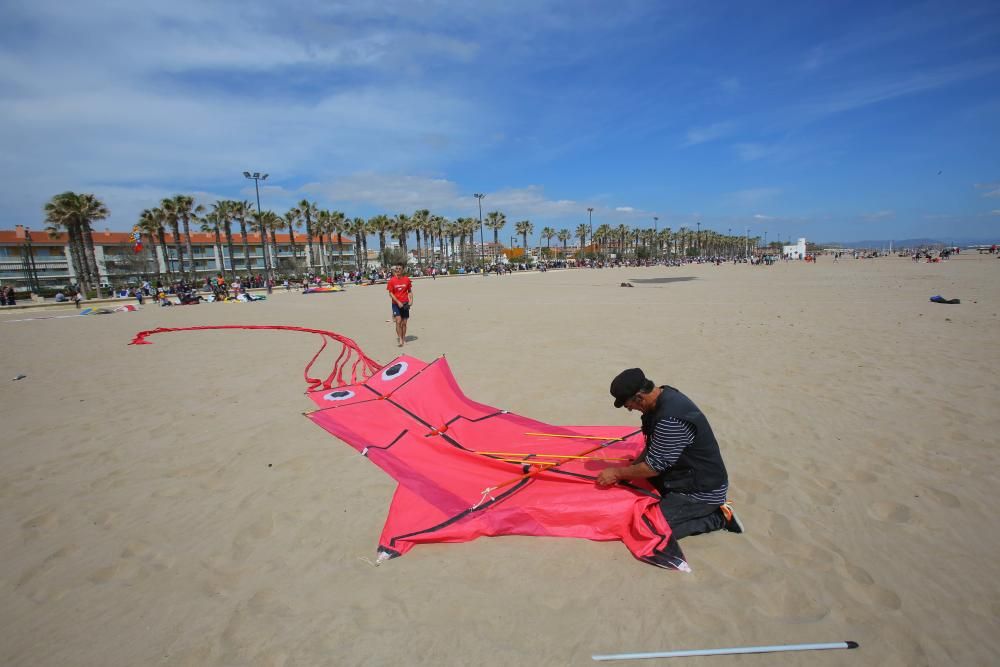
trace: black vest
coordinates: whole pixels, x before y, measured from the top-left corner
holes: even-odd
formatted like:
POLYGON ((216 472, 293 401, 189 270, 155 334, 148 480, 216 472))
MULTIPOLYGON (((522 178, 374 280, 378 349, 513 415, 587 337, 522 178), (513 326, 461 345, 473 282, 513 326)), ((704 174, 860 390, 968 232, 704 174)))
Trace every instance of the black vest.
POLYGON ((663 419, 671 417, 690 424, 694 431, 694 442, 683 451, 675 464, 659 475, 650 480, 661 493, 672 492, 712 491, 720 488, 728 482, 728 475, 715 437, 705 416, 689 398, 673 387, 661 386, 662 392, 653 411, 642 416, 642 430, 645 436, 647 449, 657 423, 663 419))

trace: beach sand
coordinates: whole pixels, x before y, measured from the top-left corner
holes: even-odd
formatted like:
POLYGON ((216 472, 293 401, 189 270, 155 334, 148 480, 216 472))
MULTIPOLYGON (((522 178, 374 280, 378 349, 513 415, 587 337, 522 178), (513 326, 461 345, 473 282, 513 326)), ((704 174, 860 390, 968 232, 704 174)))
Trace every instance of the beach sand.
POLYGON ((729 469, 732 496, 749 532, 690 537, 681 542, 694 573, 669 572, 635 561, 621 543, 519 536, 424 546, 376 568, 371 564, 395 483, 379 469, 305 418, 303 368, 319 346, 316 336, 273 332, 188 332, 155 336, 150 347, 126 345, 139 330, 217 324, 283 324, 334 330, 356 340, 369 355, 385 363, 397 354, 384 287, 351 287, 345 293, 308 295, 278 291, 264 303, 144 309, 135 313, 16 322, 39 310, 0 313, 0 399, 3 415, 0 478, 0 663, 7 665, 589 665, 590 654, 856 640, 860 650, 699 659, 697 665, 983 665, 1000 663, 1000 522, 995 511, 1000 421, 1000 260, 964 254, 939 265, 892 258, 755 267, 732 265, 585 270, 417 281, 407 354, 428 360, 445 353, 464 392, 479 401, 555 424, 637 424, 638 414, 613 409, 607 386, 617 372, 632 365, 686 393, 708 414, 729 469), (962 300, 961 306, 930 303, 937 294, 962 300))

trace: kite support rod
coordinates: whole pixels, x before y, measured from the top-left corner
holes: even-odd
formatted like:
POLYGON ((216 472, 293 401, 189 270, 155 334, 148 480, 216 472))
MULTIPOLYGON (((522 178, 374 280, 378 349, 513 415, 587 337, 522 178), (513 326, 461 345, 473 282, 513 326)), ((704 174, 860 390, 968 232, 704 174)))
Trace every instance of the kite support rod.
POLYGON ((822 650, 839 649, 851 649, 858 648, 858 643, 853 641, 842 641, 842 642, 745 647, 683 650, 660 652, 609 654, 592 654, 592 660, 601 661, 639 659, 717 655, 746 654, 792 651, 822 650))
POLYGON ((583 435, 552 434, 546 433, 539 433, 529 432, 524 434, 528 436, 550 437, 580 439, 594 439, 607 440, 609 443, 623 440, 623 438, 607 438, 603 436, 583 435))
POLYGON ((611 458, 571 455, 540 453, 506 452, 475 451, 474 453, 482 455, 507 456, 531 456, 547 458, 572 459, 580 459, 604 461, 625 461, 630 459, 620 458, 611 458))

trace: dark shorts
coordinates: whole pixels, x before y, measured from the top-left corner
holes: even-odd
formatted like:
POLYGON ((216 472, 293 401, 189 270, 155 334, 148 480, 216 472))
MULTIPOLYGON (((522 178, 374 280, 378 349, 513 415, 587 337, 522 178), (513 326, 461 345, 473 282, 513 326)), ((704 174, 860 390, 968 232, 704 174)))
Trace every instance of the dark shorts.
POLYGON ((401 307, 394 302, 392 304, 392 309, 393 317, 400 317, 403 319, 408 319, 410 315, 410 308, 409 304, 405 304, 401 307))

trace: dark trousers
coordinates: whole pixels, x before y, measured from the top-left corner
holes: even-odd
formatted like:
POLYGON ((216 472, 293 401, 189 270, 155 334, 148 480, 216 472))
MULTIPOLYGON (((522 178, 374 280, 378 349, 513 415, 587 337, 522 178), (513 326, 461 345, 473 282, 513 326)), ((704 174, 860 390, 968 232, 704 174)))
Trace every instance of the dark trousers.
POLYGON ((671 527, 673 536, 678 540, 688 536, 711 532, 722 529, 725 525, 725 519, 718 505, 700 502, 678 493, 667 493, 661 499, 659 505, 664 516, 671 527))

